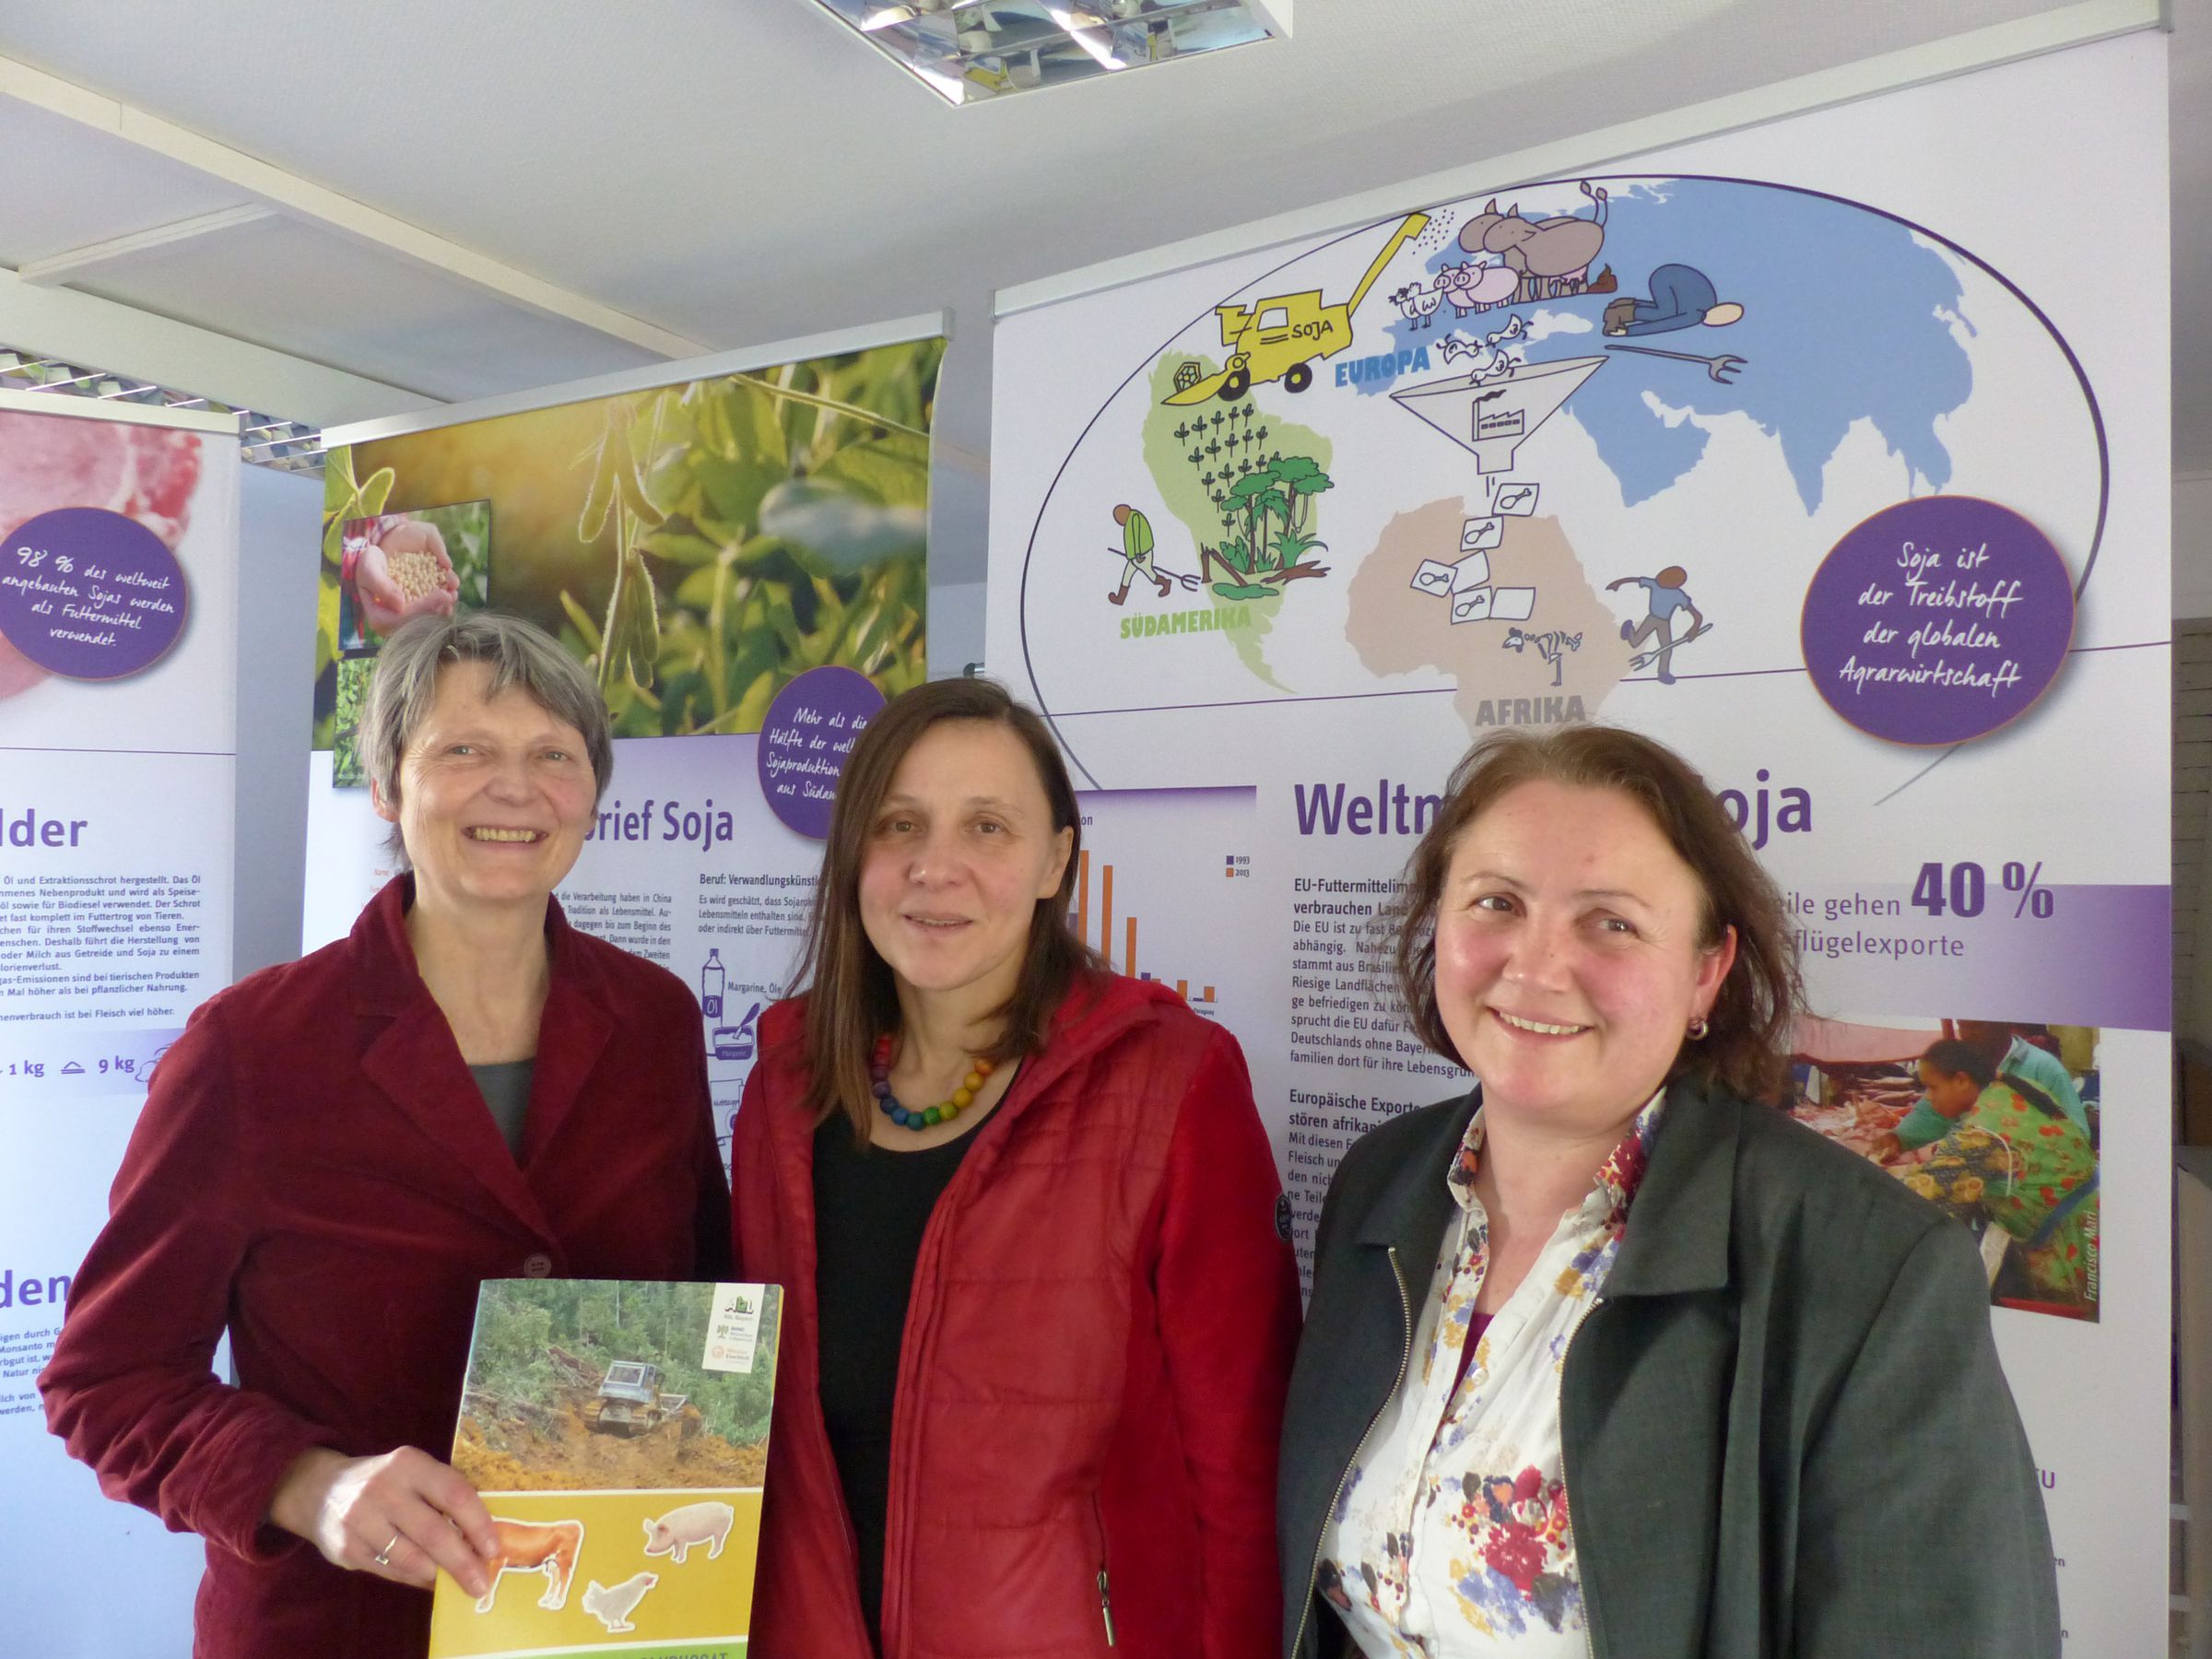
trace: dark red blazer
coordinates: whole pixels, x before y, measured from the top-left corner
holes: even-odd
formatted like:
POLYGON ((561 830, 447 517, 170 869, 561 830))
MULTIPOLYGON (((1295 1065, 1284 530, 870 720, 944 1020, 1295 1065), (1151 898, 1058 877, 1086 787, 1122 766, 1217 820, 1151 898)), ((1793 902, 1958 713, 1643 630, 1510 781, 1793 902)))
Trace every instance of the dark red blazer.
POLYGON ((363 1456, 406 1444, 449 1453, 479 1280, 509 1277, 714 1277, 727 1265, 726 1196, 706 1089, 700 1010, 686 986, 665 970, 574 929, 548 904, 551 969, 521 1159, 511 1155, 416 967, 404 924, 413 878, 400 877, 370 903, 347 939, 242 982, 203 1004, 159 1066, 112 1194, 112 1217, 76 1277, 55 1357, 40 1379, 51 1426, 98 1474, 103 1489, 206 1539, 207 1565, 196 1603, 194 1659, 417 1659, 427 1648, 429 1594, 330 1567, 309 1545, 264 1524, 277 1478, 301 1450, 320 1445, 363 1456), (211 1354, 227 1325, 240 1387, 211 1375, 211 1354))
MULTIPOLYGON (((1133 1659, 1272 1659, 1279 1652, 1280 1593, 1272 1516, 1284 1397, 1300 1322, 1298 1281, 1274 1159, 1236 1041, 1158 985, 1104 976, 1067 998, 1041 1053, 1028 1059, 935 1206, 921 1247, 904 1332, 893 1424, 881 1641, 884 1659, 1110 1658, 1102 1586, 1111 1597, 1116 1655, 1133 1659)), ((874 1659, 858 1595, 853 1538, 820 1408, 812 1124, 800 1104, 807 1076, 799 1002, 767 1014, 733 1137, 739 1271, 786 1287, 752 1638, 763 1659, 874 1659)))

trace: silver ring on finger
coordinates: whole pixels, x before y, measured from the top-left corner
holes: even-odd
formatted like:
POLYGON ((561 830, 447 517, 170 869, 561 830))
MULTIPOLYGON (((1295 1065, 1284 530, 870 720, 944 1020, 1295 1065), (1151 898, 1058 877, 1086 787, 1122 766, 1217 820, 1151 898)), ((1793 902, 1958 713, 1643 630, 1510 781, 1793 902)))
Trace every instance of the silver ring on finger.
POLYGON ((374 1553, 372 1559, 378 1567, 389 1568, 391 1564, 390 1552, 397 1547, 401 1541, 403 1534, 396 1530, 389 1543, 381 1550, 374 1553))

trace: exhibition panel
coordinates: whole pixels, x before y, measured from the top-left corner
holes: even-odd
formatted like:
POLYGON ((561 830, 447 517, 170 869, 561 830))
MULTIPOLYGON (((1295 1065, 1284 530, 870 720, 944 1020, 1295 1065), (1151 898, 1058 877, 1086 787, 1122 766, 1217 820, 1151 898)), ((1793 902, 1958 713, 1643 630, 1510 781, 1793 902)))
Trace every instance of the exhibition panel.
POLYGON ((240 452, 237 418, 0 391, 0 1029, 7 1047, 0 1059, 0 1546, 10 1583, 43 1587, 11 1610, 9 1645, 64 1656, 158 1652, 187 1625, 202 1555, 196 1539, 165 1537, 147 1515, 108 1500, 47 1430, 34 1380, 51 1354, 77 1263, 106 1218, 109 1185, 156 1068, 194 1007, 230 980, 240 452), (100 1594, 105 1563, 128 1561, 133 1594, 100 1594))
POLYGON ((996 340, 989 662, 1048 716, 1092 794, 1087 844, 1119 877, 1088 935, 1131 969, 1174 983, 1245 1044, 1306 1252, 1337 1159, 1360 1133, 1465 1087, 1467 1075, 1413 1039, 1382 978, 1378 924, 1457 757, 1484 733, 1602 719, 1653 735, 1691 758, 1783 889, 1814 1013, 1794 1033, 1792 1112, 1982 1231, 1998 1343, 2042 1473, 2070 1639, 2083 1653, 2147 1653, 2163 1641, 2170 1178, 2169 505, 2165 41, 2145 34, 2000 66, 1551 179, 1488 178, 1350 223, 1317 209, 1308 235, 1198 263, 1164 249, 1150 276, 1063 280, 1060 298, 1003 314, 996 340), (1973 1169, 1924 1125, 1915 1062, 1933 1041, 1999 1030, 2063 1109, 1973 1169), (2050 208, 2089 201, 2136 252, 2088 284, 2050 208))

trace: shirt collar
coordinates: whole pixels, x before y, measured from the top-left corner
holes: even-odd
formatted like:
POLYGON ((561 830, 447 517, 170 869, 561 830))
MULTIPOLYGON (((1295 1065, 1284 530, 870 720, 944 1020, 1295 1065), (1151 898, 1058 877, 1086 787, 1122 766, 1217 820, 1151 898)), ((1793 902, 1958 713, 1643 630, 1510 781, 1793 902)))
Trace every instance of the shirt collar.
MULTIPOLYGON (((1664 1085, 1637 1113, 1627 1132, 1600 1165, 1583 1207, 1611 1218, 1625 1218, 1648 1166, 1650 1148, 1665 1112, 1666 1091, 1664 1085)), ((1474 1185, 1486 1136, 1485 1108, 1478 1107, 1469 1123, 1446 1177, 1453 1199, 1464 1211, 1475 1203, 1474 1185)))

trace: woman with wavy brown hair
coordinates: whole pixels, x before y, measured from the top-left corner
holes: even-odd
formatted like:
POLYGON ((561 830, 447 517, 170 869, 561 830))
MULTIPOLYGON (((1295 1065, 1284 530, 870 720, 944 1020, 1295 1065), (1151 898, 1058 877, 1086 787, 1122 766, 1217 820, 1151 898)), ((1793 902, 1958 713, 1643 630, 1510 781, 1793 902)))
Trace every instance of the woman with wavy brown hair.
POLYGON ((757 1648, 782 1659, 1118 1651, 1162 1659, 1264 1659, 1275 1647, 1274 1463, 1299 1298, 1277 1174, 1236 1041, 1160 985, 1110 974, 1067 927, 1082 814, 1043 722, 989 681, 956 678, 906 692, 869 724, 841 778, 802 975, 809 989, 770 1010, 734 1132, 735 1245, 741 1276, 784 1284, 786 1298, 754 1630, 757 1648))
POLYGON ((1638 734, 1590 725, 1488 736, 1462 760, 1412 861, 1395 916, 1398 987, 1419 1038, 1481 1080, 1466 1096, 1408 1113, 1362 1138, 1339 1167, 1318 1229, 1313 1291, 1287 1413, 1279 1513, 1286 1590, 1284 1644, 1289 1655, 1559 1656, 2057 1653, 2056 1586, 2036 1475, 1992 1344, 1983 1274, 1965 1231, 1873 1167, 1775 1111, 1799 985, 1781 898, 1712 793, 1680 757, 1638 734))

